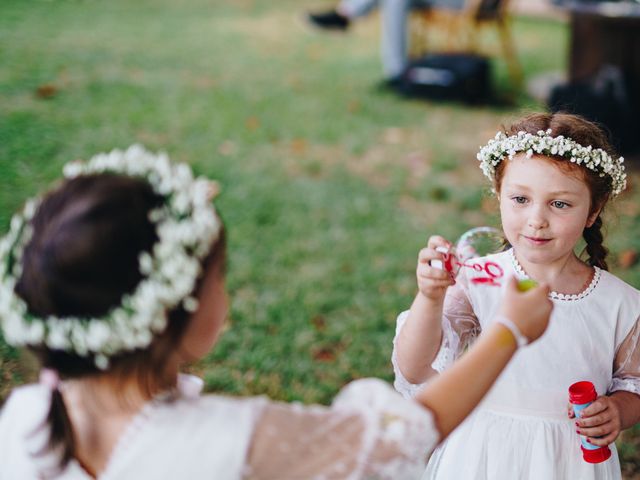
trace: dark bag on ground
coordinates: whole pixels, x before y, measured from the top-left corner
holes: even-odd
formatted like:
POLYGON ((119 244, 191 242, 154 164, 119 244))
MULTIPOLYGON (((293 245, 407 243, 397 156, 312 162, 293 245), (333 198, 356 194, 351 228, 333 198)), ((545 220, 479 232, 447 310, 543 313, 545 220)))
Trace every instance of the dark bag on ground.
POLYGON ((491 80, 490 61, 485 57, 472 54, 431 54, 424 57, 414 60, 409 64, 402 77, 402 91, 408 96, 439 100, 459 100, 470 103, 481 103, 489 101, 491 96, 491 80))

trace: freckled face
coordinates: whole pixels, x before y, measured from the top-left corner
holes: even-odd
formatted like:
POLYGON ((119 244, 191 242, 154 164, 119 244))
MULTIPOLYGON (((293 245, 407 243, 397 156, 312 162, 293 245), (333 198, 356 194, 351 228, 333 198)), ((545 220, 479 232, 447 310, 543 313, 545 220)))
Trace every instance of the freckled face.
POLYGON ((554 161, 543 156, 534 155, 531 159, 520 153, 511 160, 505 160, 506 164, 499 195, 502 224, 507 239, 521 258, 532 263, 546 264, 561 260, 572 254, 574 247, 581 237, 585 227, 591 225, 597 216, 597 211, 589 218, 590 200, 590 193, 586 183, 578 176, 565 172, 555 165, 554 161))

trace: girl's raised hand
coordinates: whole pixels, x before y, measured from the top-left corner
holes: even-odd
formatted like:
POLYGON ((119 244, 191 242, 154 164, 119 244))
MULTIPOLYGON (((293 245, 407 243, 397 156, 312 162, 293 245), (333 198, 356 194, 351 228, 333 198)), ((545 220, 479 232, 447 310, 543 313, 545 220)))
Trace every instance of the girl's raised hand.
POLYGON ((445 256, 440 252, 436 251, 436 248, 441 247, 450 250, 452 246, 450 242, 440 236, 431 236, 428 241, 427 246, 419 252, 416 274, 419 291, 426 298, 435 302, 439 302, 443 301, 447 288, 456 283, 450 274, 445 270, 433 267, 430 263, 433 259, 443 261, 445 256))
POLYGON ((504 289, 503 298, 499 313, 508 318, 516 324, 522 333, 531 342, 537 339, 543 334, 547 327, 553 304, 548 296, 550 290, 547 284, 541 284, 532 288, 525 292, 518 291, 518 283, 515 277, 509 277, 504 289))

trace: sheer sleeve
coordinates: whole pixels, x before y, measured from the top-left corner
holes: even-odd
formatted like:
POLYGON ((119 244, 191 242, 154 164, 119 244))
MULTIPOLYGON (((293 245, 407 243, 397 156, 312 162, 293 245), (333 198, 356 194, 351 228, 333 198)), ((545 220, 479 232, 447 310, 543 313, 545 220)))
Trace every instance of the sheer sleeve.
MULTIPOLYGON (((474 312, 465 286, 463 286, 463 281, 458 281, 455 286, 448 288, 443 307, 442 332, 442 340, 440 348, 431 366, 435 370, 441 373, 453 363, 477 337, 481 330, 479 322, 474 312)), ((393 342, 392 362, 395 375, 394 387, 406 398, 412 398, 423 384, 412 384, 404 376, 398 366, 396 342, 399 334, 408 316, 408 310, 400 314, 397 319, 396 332, 393 342)))
POLYGON ((640 395, 640 322, 638 319, 633 327, 619 347, 614 360, 613 371, 613 378, 608 390, 609 393, 620 390, 628 391, 640 395))
POLYGON ((431 413, 420 405, 412 401, 403 399, 387 384, 379 380, 368 379, 354 382, 343 389, 330 408, 317 406, 306 407, 301 405, 274 403, 267 406, 256 427, 249 455, 245 479, 257 480, 262 479, 357 479, 364 478, 387 479, 419 478, 425 468, 427 455, 435 446, 439 437, 431 413))

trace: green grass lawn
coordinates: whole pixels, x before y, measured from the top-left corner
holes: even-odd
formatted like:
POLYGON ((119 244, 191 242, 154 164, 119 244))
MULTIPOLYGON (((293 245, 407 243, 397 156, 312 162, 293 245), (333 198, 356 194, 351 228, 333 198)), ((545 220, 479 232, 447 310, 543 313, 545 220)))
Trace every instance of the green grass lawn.
MULTIPOLYGON (((193 369, 205 378, 207 390, 241 394, 267 394, 277 399, 327 403, 342 385, 354 378, 374 375, 391 381, 390 354, 396 314, 408 307, 415 292, 414 268, 417 251, 435 231, 454 239, 469 227, 497 223, 496 210, 475 159, 476 150, 504 123, 526 111, 543 108, 522 92, 511 106, 470 108, 463 105, 401 100, 374 88, 380 76, 377 19, 363 20, 349 35, 328 35, 308 30, 299 19, 302 9, 320 6, 291 0, 237 0, 232 2, 195 0, 30 1, 2 0, 0 8, 0 226, 5 231, 12 211, 59 176, 64 162, 138 142, 192 164, 197 172, 218 179, 223 189, 218 203, 229 230, 228 286, 233 300, 228 329, 216 349, 193 369)), ((555 21, 521 18, 514 21, 514 36, 527 78, 547 70, 566 70, 567 27, 555 21)), ((639 266, 623 267, 616 259, 639 249, 638 191, 634 188, 611 211, 608 236, 614 272, 636 285, 640 284, 639 266)), ((0 398, 12 387, 33 377, 29 362, 0 340, 0 398)), ((502 60, 494 61, 494 78, 499 94, 513 93, 502 60)), ((621 443, 625 469, 632 471, 636 462, 635 435, 621 443)))

